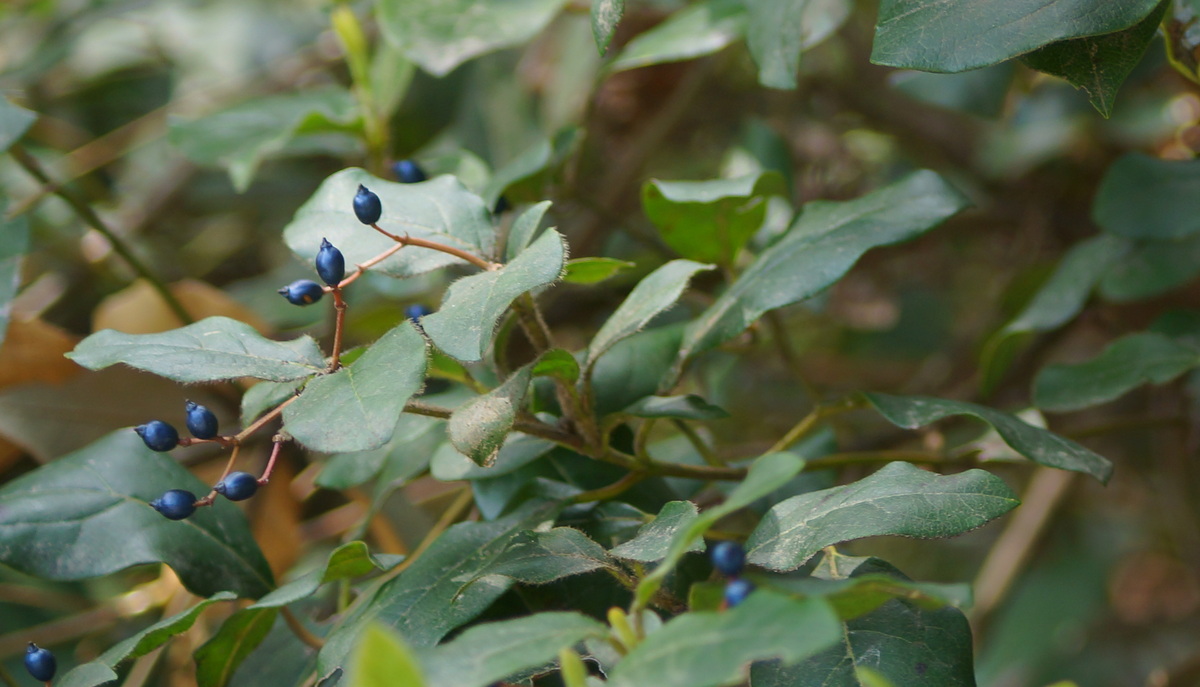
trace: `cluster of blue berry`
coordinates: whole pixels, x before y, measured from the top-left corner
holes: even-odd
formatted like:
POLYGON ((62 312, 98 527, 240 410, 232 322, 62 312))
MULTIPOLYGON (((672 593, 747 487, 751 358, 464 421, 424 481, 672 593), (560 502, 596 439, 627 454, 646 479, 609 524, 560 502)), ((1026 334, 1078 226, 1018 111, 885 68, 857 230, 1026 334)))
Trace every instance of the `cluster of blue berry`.
POLYGON ((740 577, 745 565, 745 551, 740 544, 730 541, 721 541, 714 545, 710 551, 710 558, 715 569, 728 578, 724 591, 724 605, 728 608, 735 607, 744 601, 754 589, 754 584, 744 578, 740 577))

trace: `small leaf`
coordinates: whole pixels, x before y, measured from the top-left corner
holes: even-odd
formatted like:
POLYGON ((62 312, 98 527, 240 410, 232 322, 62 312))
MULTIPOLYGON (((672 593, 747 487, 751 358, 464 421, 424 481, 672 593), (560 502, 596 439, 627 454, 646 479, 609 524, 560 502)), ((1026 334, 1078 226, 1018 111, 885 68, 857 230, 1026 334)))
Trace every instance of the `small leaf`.
POLYGON ((536 377, 552 377, 563 381, 569 384, 574 384, 578 379, 580 372, 579 362, 572 354, 563 349, 553 349, 541 355, 534 364, 532 370, 532 375, 536 377))
MULTIPOLYGON (((667 556, 672 542, 680 531, 691 526, 698 516, 697 506, 689 501, 672 501, 665 504, 654 519, 640 528, 634 538, 619 545, 610 551, 611 555, 620 558, 648 563, 658 562, 667 556)), ((696 553, 703 552, 705 547, 702 539, 696 538, 691 543, 685 552, 696 553)))
POLYGON ((814 45, 838 28, 849 15, 850 4, 839 0, 760 0, 747 3, 749 22, 747 33, 747 43, 751 54, 759 68, 759 83, 770 88, 791 89, 796 88, 801 51, 814 45))
POLYGON ((317 591, 320 586, 334 581, 359 577, 378 571, 387 571, 403 560, 403 556, 388 555, 372 555, 364 541, 353 541, 342 545, 333 551, 322 568, 310 572, 278 588, 260 599, 248 608, 259 609, 275 608, 292 604, 310 596, 317 591))
POLYGON ((609 67, 613 72, 663 63, 687 60, 717 52, 743 36, 746 24, 746 12, 742 0, 708 0, 676 11, 666 21, 632 39, 616 57, 609 67))
POLYGON ((489 566, 480 572, 477 576, 499 575, 511 578, 519 582, 535 585, 547 584, 556 580, 613 566, 605 550, 597 543, 578 530, 568 527, 559 527, 543 532, 530 531, 522 533, 513 539, 508 548, 489 566))
MULTIPOLYGON (((0 201, 0 236, 5 237, 0 244, 0 346, 5 340, 11 314, 11 303, 17 293, 21 280, 21 266, 22 260, 29 246, 29 227, 27 218, 23 216, 6 219, 7 204, 0 201)), ((0 97, 0 143, 2 143, 6 112, 4 99, 0 97)), ((0 152, 5 148, 0 145, 0 152)))
POLYGON ((821 599, 796 600, 764 589, 754 591, 745 602, 726 612, 692 612, 675 617, 657 631, 647 637, 617 665, 608 684, 614 687, 645 687, 649 685, 687 685, 691 687, 716 687, 738 682, 745 675, 746 667, 753 661, 778 658, 788 665, 800 661, 837 643, 842 636, 842 628, 831 608, 821 599))
POLYGON ((1027 458, 1042 465, 1089 474, 1106 484, 1113 470, 1111 462, 1075 442, 1024 422, 1009 414, 975 404, 927 397, 901 397, 875 393, 863 395, 886 420, 900 427, 914 429, 950 416, 965 415, 976 417, 992 426, 1008 446, 1027 458))
POLYGON ((169 489, 182 488, 203 496, 209 488, 168 456, 148 450, 133 430, 123 429, 0 487, 0 511, 4 516, 0 531, 0 561, 21 571, 51 580, 79 580, 109 574, 135 565, 160 562, 170 565, 188 590, 205 596, 229 589, 241 596, 260 597, 274 586, 270 570, 253 538, 244 517, 234 504, 221 500, 182 521, 169 521, 148 505, 169 489))
POLYGON ((447 354, 465 363, 482 360, 491 342, 492 334, 500 317, 517 297, 539 287, 548 285, 560 278, 566 253, 565 241, 557 231, 547 230, 526 250, 511 262, 496 270, 488 271, 462 278, 450 286, 438 311, 421 319, 425 332, 437 347, 447 354))
POLYGON ((453 411, 448 422, 449 439, 456 448, 483 468, 493 464, 524 403, 531 379, 533 365, 529 363, 515 372, 503 384, 487 393, 468 400, 453 411))
POLYGON ((37 119, 36 113, 11 103, 6 98, 0 97, 0 153, 6 151, 24 135, 37 119))
POLYGON ((423 385, 426 362, 426 342, 407 320, 391 330, 377 341, 352 365, 312 380, 301 395, 283 410, 284 429, 300 443, 313 450, 327 452, 346 452, 367 450, 383 446, 391 437, 406 402, 423 385))
POLYGON ((270 632, 279 611, 273 609, 246 609, 236 612, 225 621, 214 635, 195 652, 197 687, 224 687, 228 685, 235 671, 262 642, 270 632))
POLYGON ((157 334, 131 335, 105 329, 87 337, 67 356, 83 367, 96 370, 120 363, 181 382, 190 383, 249 377, 280 382, 300 379, 322 372, 325 367, 324 358, 315 342, 308 335, 288 342, 276 342, 264 338, 249 325, 223 317, 210 317, 185 327, 157 334))
POLYGON ((510 262, 527 249, 533 241, 546 213, 552 205, 552 201, 542 201, 530 207, 517 217, 510 230, 506 245, 506 261, 510 262))
POLYGON ((542 666, 553 659, 561 648, 570 647, 588 638, 606 637, 608 628, 596 620, 577 613, 545 612, 526 617, 474 626, 458 637, 423 656, 430 684, 460 687, 485 687, 525 669, 542 666))
POLYGON ((766 215, 767 197, 785 195, 786 191, 782 176, 775 172, 760 172, 735 178, 704 181, 663 181, 652 178, 643 185, 642 200, 647 217, 657 226, 664 241, 682 257, 697 261, 731 265, 745 244, 762 225, 766 215))
POLYGON ((348 673, 348 687, 393 687, 400 685, 407 687, 423 687, 427 684, 423 677, 418 663, 410 648, 393 632, 378 623, 372 623, 366 629, 352 656, 348 673))
POLYGON ((681 295, 694 274, 700 271, 711 270, 712 266, 685 260, 673 260, 657 269, 638 283, 618 309, 611 315, 589 345, 585 369, 590 371, 598 359, 615 344, 639 331, 658 315, 673 305, 681 295))
POLYGON ((617 26, 623 16, 625 0, 593 0, 591 8, 591 23, 593 35, 600 55, 604 55, 611 41, 617 26))
POLYGON ((1143 384, 1163 384, 1200 365, 1200 352, 1160 334, 1146 332, 1125 336, 1108 346, 1100 355, 1084 363, 1051 365, 1044 368, 1038 373, 1034 383, 1034 396, 1036 405, 1045 410, 1061 412, 1080 409, 1108 402, 1143 384))
POLYGON ((1200 197, 1194 191, 1200 180, 1200 160, 1164 160, 1132 152, 1122 157, 1109 167, 1098 188, 1092 210, 1093 220, 1109 233, 1135 239, 1178 239, 1200 233, 1200 197))
POLYGON ((566 264, 564 278, 565 282, 585 285, 598 283, 606 280, 623 270, 635 267, 635 263, 611 258, 595 257, 571 259, 566 264))
POLYGON ((720 407, 713 405, 696 395, 687 395, 683 396, 648 396, 624 409, 621 413, 637 417, 650 418, 674 418, 696 420, 713 420, 729 417, 729 413, 720 407))

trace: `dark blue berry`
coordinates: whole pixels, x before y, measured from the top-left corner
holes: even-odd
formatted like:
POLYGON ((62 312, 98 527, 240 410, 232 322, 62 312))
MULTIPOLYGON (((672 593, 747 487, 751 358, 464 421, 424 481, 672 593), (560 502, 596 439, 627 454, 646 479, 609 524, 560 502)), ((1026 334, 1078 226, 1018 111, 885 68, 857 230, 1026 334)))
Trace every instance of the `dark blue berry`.
POLYGON ((430 314, 433 312, 431 308, 422 304, 414 304, 405 308, 405 315, 410 321, 417 323, 420 318, 430 314))
POLYGON ((353 206, 356 216, 362 223, 370 225, 375 223, 380 219, 382 212, 382 206, 379 197, 364 186, 359 184, 357 192, 353 200, 353 206))
POLYGON ((253 497, 259 486, 258 479, 250 474, 241 471, 231 473, 214 487, 215 491, 232 501, 240 501, 253 497))
POLYGON ((173 489, 166 492, 160 497, 148 504, 167 518, 173 520, 182 520, 193 514, 196 509, 195 503, 197 498, 193 493, 180 489, 173 489))
POLYGON ((418 183, 427 180, 427 174, 414 160, 407 159, 396 162, 392 167, 392 171, 400 182, 405 183, 418 183))
POLYGON ((200 439, 214 439, 218 434, 218 420, 211 410, 204 406, 189 400, 185 402, 186 420, 186 426, 193 437, 200 439))
POLYGON ((163 452, 168 451, 176 447, 179 442, 179 436, 177 430, 168 423, 158 420, 154 420, 134 428, 136 433, 141 437, 147 447, 154 451, 163 452))
POLYGON ((728 581, 724 590, 724 599, 727 607, 732 608, 742 603, 751 593, 755 589, 754 584, 749 581, 742 578, 736 578, 728 581))
POLYGON ((323 297, 324 291, 322 287, 314 281, 308 280, 298 280, 278 290, 289 302, 295 305, 307 305, 315 303, 323 297))
POLYGON ((27 647, 24 659, 25 666, 32 677, 42 682, 48 682, 52 680, 56 671, 56 659, 53 653, 30 642, 27 647))
POLYGON ((736 577, 741 573, 745 563, 745 551, 740 544, 730 541, 721 541, 714 545, 710 551, 710 557, 713 565, 721 574, 731 577, 736 577))
POLYGON ((323 238, 319 251, 315 259, 315 267, 321 279, 330 286, 337 286, 345 276, 345 262, 343 254, 327 240, 323 238))

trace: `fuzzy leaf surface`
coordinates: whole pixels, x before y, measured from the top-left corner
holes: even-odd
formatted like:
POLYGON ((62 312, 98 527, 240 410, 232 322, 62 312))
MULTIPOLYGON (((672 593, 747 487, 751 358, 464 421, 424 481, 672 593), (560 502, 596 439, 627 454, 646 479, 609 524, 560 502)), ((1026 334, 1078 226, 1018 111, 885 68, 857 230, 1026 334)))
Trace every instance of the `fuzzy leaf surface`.
MULTIPOLYGON (((672 501, 664 505, 654 519, 640 528, 634 538, 615 547, 610 551, 611 555, 623 559, 649 563, 660 561, 667 556, 672 542, 680 531, 690 526, 699 516, 697 507, 689 501, 672 501)), ((705 546, 702 539, 693 540, 685 551, 697 553, 705 551, 705 546)))
POLYGON ((531 531, 522 533, 515 537, 508 547, 486 571, 486 575, 501 575, 528 584, 546 584, 565 577, 586 573, 613 566, 604 548, 578 530, 568 527, 558 527, 544 532, 531 531))
POLYGON ((494 463, 523 405, 531 381, 533 363, 516 370, 504 383, 487 393, 468 400, 453 411, 448 422, 448 432, 451 443, 464 455, 480 466, 489 467, 494 463))

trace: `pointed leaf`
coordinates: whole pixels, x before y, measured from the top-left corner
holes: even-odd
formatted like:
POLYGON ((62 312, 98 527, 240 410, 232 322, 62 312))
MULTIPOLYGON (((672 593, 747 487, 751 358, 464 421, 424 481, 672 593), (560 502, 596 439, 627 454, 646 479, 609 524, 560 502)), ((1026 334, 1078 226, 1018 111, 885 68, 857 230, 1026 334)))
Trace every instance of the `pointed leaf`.
POLYGON ((528 364, 513 373, 503 384, 487 393, 468 400, 453 411, 448 422, 449 437, 456 449, 482 467, 489 467, 494 463, 523 405, 531 381, 533 364, 528 364))
POLYGON ((427 684, 416 658, 401 637, 379 623, 372 623, 365 631, 351 658, 348 674, 348 687, 393 687, 400 685, 407 687, 423 687, 427 684))
POLYGON ((1164 160, 1133 152, 1120 158, 1108 169, 1097 191, 1092 211, 1093 220, 1109 233, 1135 239, 1177 239, 1191 236, 1200 232, 1200 194, 1195 193, 1200 180, 1200 160, 1164 160))
POLYGON ((492 334, 500 317, 517 297, 536 288, 548 285, 560 278, 567 250, 562 236, 553 230, 547 230, 526 250, 511 262, 498 269, 468 276, 453 283, 447 291, 440 310, 421 319, 425 332, 437 347, 450 356, 465 362, 482 360, 491 342, 492 334))
MULTIPOLYGON (((377 225, 392 234, 435 241, 484 258, 490 258, 495 250, 495 233, 487 205, 452 176, 441 176, 416 184, 406 184, 380 179, 359 168, 348 168, 331 175, 298 210, 284 231, 284 239, 291 250, 309 266, 325 237, 343 253, 348 267, 365 262, 395 246, 394 241, 360 222, 354 214, 352 202, 359 185, 364 185, 379 196, 384 211, 377 225)), ((452 264, 465 264, 462 259, 431 249, 408 246, 370 269, 398 278, 418 275, 452 264)))
POLYGON ((609 67, 613 72, 663 63, 687 60, 717 52, 743 36, 746 24, 746 12, 742 0, 707 0, 676 11, 665 21, 631 40, 616 57, 609 67))
POLYGON ((901 397, 875 393, 863 395, 884 418, 897 426, 914 429, 950 416, 961 415, 973 416, 989 424, 995 429, 1006 444, 1025 457, 1042 465, 1089 474, 1102 482, 1107 482, 1112 472, 1111 462, 1075 442, 1024 422, 1009 414, 975 404, 927 397, 901 397))
POLYGON ((623 270, 635 267, 635 263, 611 258, 592 257, 569 260, 566 264, 563 280, 569 283, 582 284, 595 284, 606 280, 623 270))
POLYGON ((231 503, 219 499, 213 507, 200 509, 185 521, 169 521, 148 505, 169 489, 182 488, 203 496, 209 489, 167 455, 150 451, 133 431, 126 428, 12 481, 0 489, 0 561, 24 572, 53 580, 79 580, 108 574, 139 564, 162 562, 172 567, 188 590, 207 596, 227 589, 248 597, 260 597, 273 587, 272 575, 240 511, 231 503))
POLYGON ((312 571, 282 586, 263 597, 250 607, 254 609, 276 608, 294 603, 310 596, 322 585, 334 581, 359 577, 378 571, 387 571, 403 560, 403 556, 385 554, 376 556, 371 554, 365 542, 353 541, 339 547, 332 552, 323 567, 312 571))
POLYGON ((552 201, 542 201, 530 207, 517 217, 510 229, 506 245, 506 261, 510 262, 526 249, 533 241, 545 215, 552 205, 552 201))
POLYGON ((262 642, 270 632, 278 614, 277 608, 267 609, 244 609, 232 615, 223 623, 216 633, 195 652, 197 687, 224 687, 229 684, 235 671, 262 642))
MULTIPOLYGON (((640 528, 634 538, 619 545, 610 551, 611 555, 628 560, 650 563, 659 561, 667 556, 672 542, 680 531, 691 526, 698 516, 697 506, 689 501, 671 501, 664 505, 654 519, 640 528)), ((686 552, 698 553, 704 551, 705 547, 702 539, 696 538, 689 546, 686 552)))
POLYGON ((658 228, 664 242, 683 257, 697 261, 731 265, 746 243, 762 225, 766 215, 767 197, 785 195, 786 191, 782 176, 775 172, 759 172, 735 178, 700 181, 666 181, 651 179, 643 185, 642 201, 647 216, 658 228))
POLYGON ((591 22, 593 34, 600 56, 605 54, 615 32, 616 28, 624 13, 624 0, 593 0, 591 11, 591 22))
POLYGON ((750 18, 747 33, 748 48, 759 68, 759 83, 770 88, 791 89, 796 88, 801 51, 817 43, 838 28, 849 15, 850 4, 839 0, 758 0, 746 3, 750 18))
POLYGON ((407 400, 423 386, 426 363, 426 342, 410 322, 405 321, 376 341, 355 363, 331 374, 320 376, 310 382, 296 401, 283 409, 284 429, 300 443, 313 450, 327 452, 346 452, 367 450, 383 446, 391 437, 407 400))

